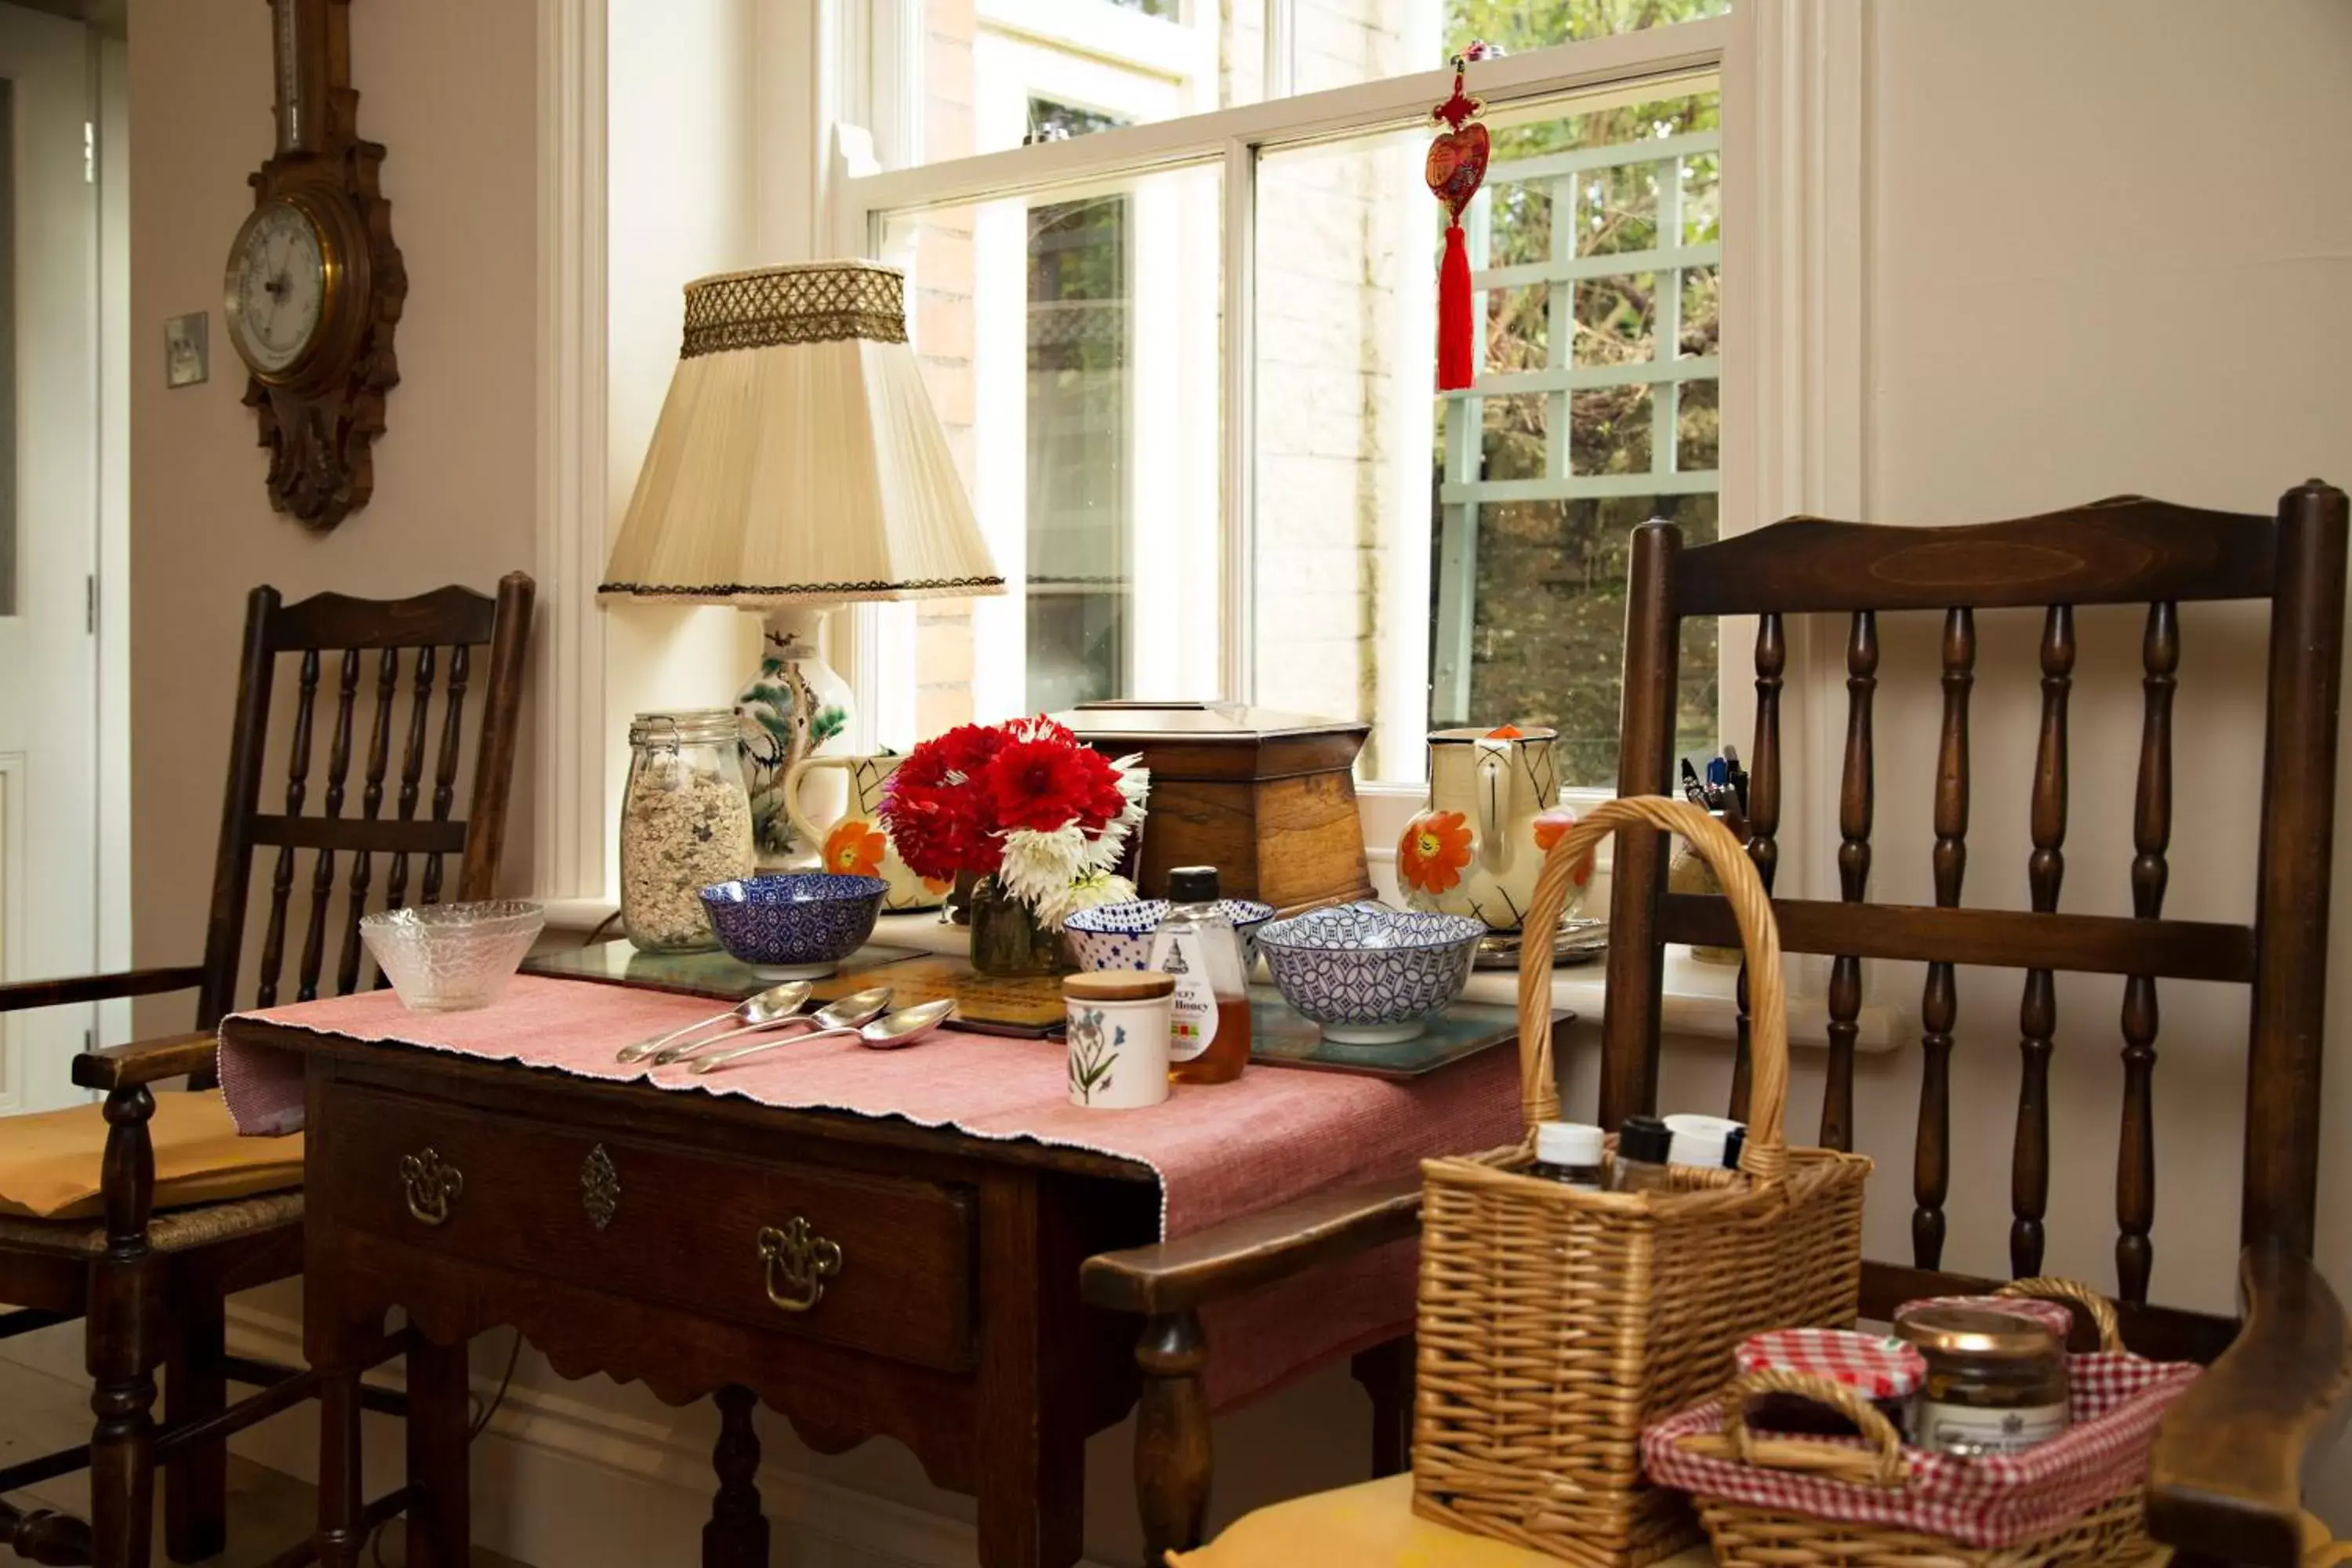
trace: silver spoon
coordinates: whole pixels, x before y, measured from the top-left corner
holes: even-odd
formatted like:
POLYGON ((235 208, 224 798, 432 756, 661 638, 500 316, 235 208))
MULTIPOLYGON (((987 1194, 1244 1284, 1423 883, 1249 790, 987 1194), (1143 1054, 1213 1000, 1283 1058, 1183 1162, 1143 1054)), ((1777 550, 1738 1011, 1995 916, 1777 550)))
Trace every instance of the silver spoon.
MULTIPOLYGON (((793 1016, 752 1025, 680 1046, 673 1046, 655 1055, 651 1064, 657 1068, 682 1060, 709 1045, 740 1036, 795 1024, 814 1024, 818 1032, 853 1029, 881 1016, 888 1007, 893 996, 890 988, 883 987, 859 992, 838 999, 807 1016, 793 1016)), ((794 1034, 787 1038, 805 1038, 805 1034, 794 1034)), ((721 1053, 722 1058, 735 1053, 721 1053)))
POLYGON ((616 1060, 624 1064, 637 1061, 682 1037, 730 1019, 744 1024, 767 1024, 798 1013, 806 1004, 814 988, 808 981, 797 981, 780 984, 746 998, 731 1009, 692 1022, 669 1033, 631 1044, 618 1051, 616 1060))
POLYGON ((713 1057, 697 1058, 690 1065, 690 1072, 698 1075, 710 1073, 745 1058, 779 1047, 829 1037, 856 1036, 870 1049, 897 1049, 914 1044, 951 1018, 957 1005, 952 998, 943 998, 901 1010, 856 1026, 827 1027, 779 1039, 758 1041, 713 1057))

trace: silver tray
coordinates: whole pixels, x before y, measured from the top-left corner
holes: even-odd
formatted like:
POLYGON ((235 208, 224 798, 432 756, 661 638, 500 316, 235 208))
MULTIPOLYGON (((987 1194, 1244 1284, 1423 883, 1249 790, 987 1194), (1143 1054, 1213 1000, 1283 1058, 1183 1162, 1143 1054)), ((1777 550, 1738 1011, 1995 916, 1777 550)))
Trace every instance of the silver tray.
MULTIPOLYGON (((1591 963, 1604 954, 1608 946, 1608 921, 1594 918, 1572 918, 1562 922, 1553 940, 1554 964, 1565 966, 1591 963)), ((1496 932, 1482 938, 1477 944, 1475 965, 1478 970, 1517 969, 1525 934, 1496 932)))

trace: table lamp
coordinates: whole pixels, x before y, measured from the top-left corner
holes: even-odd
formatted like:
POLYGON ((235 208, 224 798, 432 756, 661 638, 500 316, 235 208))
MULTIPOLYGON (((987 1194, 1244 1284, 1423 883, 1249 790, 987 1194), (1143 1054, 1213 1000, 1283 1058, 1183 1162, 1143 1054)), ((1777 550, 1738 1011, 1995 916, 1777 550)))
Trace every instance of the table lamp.
POLYGON ((788 769, 848 729, 849 687, 821 658, 819 637, 824 607, 854 601, 970 596, 1003 591, 906 336, 903 273, 854 259, 710 276, 687 284, 681 355, 599 594, 600 599, 734 605, 763 617, 762 664, 737 699, 759 853, 771 863, 793 850, 782 791, 788 769))

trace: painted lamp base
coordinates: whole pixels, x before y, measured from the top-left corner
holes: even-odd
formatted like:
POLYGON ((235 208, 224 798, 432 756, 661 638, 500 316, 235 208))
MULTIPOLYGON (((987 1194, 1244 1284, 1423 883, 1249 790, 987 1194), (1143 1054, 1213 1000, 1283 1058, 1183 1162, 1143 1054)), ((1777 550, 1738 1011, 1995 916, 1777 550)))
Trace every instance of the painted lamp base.
POLYGON ((822 610, 782 605, 763 612, 762 661, 759 671, 737 696, 743 767, 753 816, 754 849, 763 869, 814 869, 820 846, 795 833, 789 812, 787 781, 794 765, 829 748, 837 753, 847 742, 852 698, 847 683, 823 660, 819 641, 822 610))

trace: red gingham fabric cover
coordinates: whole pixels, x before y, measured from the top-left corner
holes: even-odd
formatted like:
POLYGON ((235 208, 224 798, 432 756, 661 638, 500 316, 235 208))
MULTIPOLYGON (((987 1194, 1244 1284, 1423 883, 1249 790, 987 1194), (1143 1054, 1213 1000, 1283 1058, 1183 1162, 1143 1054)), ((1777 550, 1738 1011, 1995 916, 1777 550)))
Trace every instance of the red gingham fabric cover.
POLYGON ((1890 1338, 1836 1329, 1798 1328, 1779 1330, 1752 1336, 1739 1345, 1735 1360, 1740 1373, 1774 1369, 1821 1376, 1878 1400, 1906 1395, 1916 1391, 1926 1379, 1926 1357, 1912 1345, 1890 1338))
POLYGON ((2064 1302, 2048 1299, 1987 1295, 1917 1299, 1896 1307, 1893 1320, 1897 1322, 1915 1310, 1948 1307, 2007 1312, 2047 1326, 2057 1337, 2062 1347, 2067 1342, 2075 1323, 2073 1311, 2064 1302))
MULTIPOLYGON (((1948 1538, 1964 1546, 1987 1550, 2016 1546, 2053 1532, 2099 1503, 2142 1485, 2153 1436, 2165 1409, 2202 1370, 2193 1364, 2158 1363, 2116 1352, 2070 1356, 2072 1425, 2066 1434, 2014 1455, 1958 1458, 1906 1447, 1908 1479, 1893 1488, 1754 1467, 1683 1450, 1679 1439, 1721 1430, 1720 1406, 1714 1398, 1649 1427, 1643 1436, 1643 1468, 1657 1483, 1753 1507, 1848 1523, 1883 1526, 1948 1538)), ((1858 1437, 1781 1437, 1773 1441, 1815 1441, 1865 1447, 1858 1437)))

